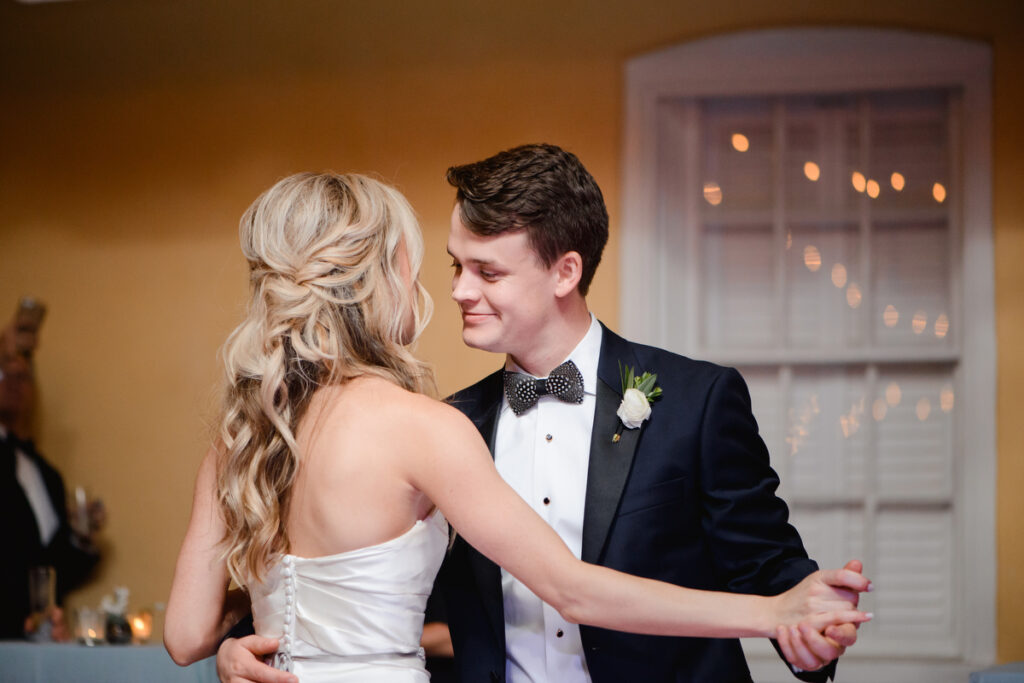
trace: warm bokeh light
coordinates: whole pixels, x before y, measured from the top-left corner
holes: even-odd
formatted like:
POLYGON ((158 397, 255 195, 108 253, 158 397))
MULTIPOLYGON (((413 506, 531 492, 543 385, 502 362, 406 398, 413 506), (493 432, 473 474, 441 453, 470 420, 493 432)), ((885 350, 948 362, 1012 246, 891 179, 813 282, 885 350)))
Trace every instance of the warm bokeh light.
POLYGON ((902 397, 902 393, 899 384, 895 382, 891 382, 887 387, 885 393, 886 402, 890 405, 894 406, 899 404, 902 397))
POLYGON ((712 182, 704 183, 703 194, 706 201, 713 206, 717 206, 723 202, 723 195, 721 187, 716 183, 712 182))
POLYGON ((844 265, 840 263, 837 263, 833 265, 831 272, 831 280, 835 287, 840 288, 845 287, 847 280, 847 271, 844 265))
POLYGON ((850 411, 846 414, 840 416, 839 420, 841 429, 845 438, 849 438, 859 430, 860 424, 860 418, 864 411, 864 398, 862 397, 859 401, 851 405, 850 411))
POLYGON ((905 179, 903 175, 895 171, 891 176, 890 182, 893 189, 897 191, 902 191, 905 186, 905 179))
POLYGON ((940 183, 935 183, 933 186, 932 193, 934 198, 936 202, 941 203, 945 202, 946 196, 946 188, 940 183))
POLYGON ((147 644, 152 634, 153 616, 149 610, 135 614, 128 615, 128 619, 131 629, 133 644, 147 644))
POLYGON ((940 392, 940 409, 945 413, 951 412, 954 406, 954 392, 952 386, 947 384, 942 389, 940 392))
POLYGON ((888 405, 884 399, 880 398, 874 402, 872 409, 872 415, 876 421, 880 421, 884 419, 887 413, 888 405))
POLYGON ((791 249, 792 245, 792 233, 791 231, 787 231, 786 238, 786 250, 787 250, 791 249))
POLYGON ((884 310, 883 315, 883 321, 886 327, 893 328, 899 323, 899 313, 895 306, 889 303, 884 310))
POLYGON ((938 316, 935 322, 934 331, 935 336, 940 339, 945 337, 949 330, 949 318, 943 313, 938 316))
POLYGON ((846 297, 848 305, 852 308, 858 308, 862 300, 862 294, 859 286, 855 283, 851 283, 846 290, 846 297))
POLYGON ((804 164, 804 173, 807 178, 812 181, 818 181, 820 177, 820 168, 815 162, 809 161, 804 164))
POLYGON ((815 272, 819 270, 822 264, 821 255, 817 247, 808 244, 804 249, 804 264, 811 272, 815 272))
POLYGON ((866 191, 869 197, 873 198, 877 198, 880 193, 880 187, 878 182, 874 180, 868 180, 866 184, 866 191))
POLYGON ((861 193, 865 192, 867 182, 865 177, 862 173, 858 172, 853 172, 851 179, 852 184, 854 188, 857 192, 861 193))
POLYGON ((916 415, 920 421, 924 421, 928 419, 931 411, 931 402, 927 397, 923 397, 916 403, 916 415))
POLYGON ((927 325, 927 316, 926 312, 922 310, 918 310, 914 315, 912 321, 912 329, 915 334, 921 334, 925 329, 927 325))
POLYGON ((749 140, 745 135, 738 133, 733 133, 731 141, 734 149, 740 152, 746 152, 749 148, 749 140))
POLYGON ((817 394, 812 394, 804 405, 798 409, 790 407, 789 414, 789 424, 788 431, 785 441, 790 445, 790 455, 795 456, 810 432, 809 428, 811 423, 821 411, 817 394))

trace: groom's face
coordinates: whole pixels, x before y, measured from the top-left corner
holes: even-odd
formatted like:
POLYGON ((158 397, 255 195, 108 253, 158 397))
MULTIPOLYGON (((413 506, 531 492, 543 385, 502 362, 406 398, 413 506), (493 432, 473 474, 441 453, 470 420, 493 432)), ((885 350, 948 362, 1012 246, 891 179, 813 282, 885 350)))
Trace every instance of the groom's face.
POLYGON ((536 347, 544 323, 554 311, 555 289, 558 279, 554 269, 545 267, 529 243, 525 230, 490 236, 479 236, 463 225, 457 204, 452 215, 447 249, 453 260, 452 297, 460 307, 463 323, 463 341, 470 347, 517 356, 536 347))

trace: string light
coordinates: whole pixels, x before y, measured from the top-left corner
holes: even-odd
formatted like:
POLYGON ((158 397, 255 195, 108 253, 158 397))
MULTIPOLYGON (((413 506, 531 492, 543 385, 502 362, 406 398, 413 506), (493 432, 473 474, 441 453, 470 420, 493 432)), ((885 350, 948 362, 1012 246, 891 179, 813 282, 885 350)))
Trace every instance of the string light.
POLYGON ((866 189, 866 178, 862 173, 858 172, 853 172, 851 179, 852 184, 855 190, 860 193, 864 193, 866 189))
POLYGON ((811 272, 815 272, 819 270, 822 264, 820 251, 814 245, 807 245, 804 249, 804 264, 811 272))
POLYGON ((840 263, 837 263, 833 265, 831 272, 831 280, 834 286, 838 288, 841 288, 845 286, 847 281, 847 271, 844 265, 840 263))
POLYGON ((711 206, 717 206, 723 202, 723 195, 721 187, 716 183, 712 182, 704 183, 703 194, 705 199, 711 206))

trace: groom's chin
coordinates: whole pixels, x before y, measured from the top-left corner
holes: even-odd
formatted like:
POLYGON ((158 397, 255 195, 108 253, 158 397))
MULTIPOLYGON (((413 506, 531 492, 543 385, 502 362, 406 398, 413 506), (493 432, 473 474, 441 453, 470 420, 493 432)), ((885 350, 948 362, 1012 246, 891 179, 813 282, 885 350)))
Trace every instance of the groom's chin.
POLYGON ((482 346, 481 336, 478 331, 465 328, 463 328, 462 337, 463 342, 467 347, 475 349, 486 350, 482 346))
POLYGON ((462 332, 462 340, 467 347, 484 351, 492 351, 493 341, 492 337, 477 327, 472 327, 464 326, 462 332))

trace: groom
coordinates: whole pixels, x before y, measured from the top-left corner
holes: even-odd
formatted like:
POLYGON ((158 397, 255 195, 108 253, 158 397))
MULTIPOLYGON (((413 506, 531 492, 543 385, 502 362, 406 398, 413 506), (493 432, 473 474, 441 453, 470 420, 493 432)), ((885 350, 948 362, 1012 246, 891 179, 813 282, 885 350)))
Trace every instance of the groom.
MULTIPOLYGON (((693 588, 772 595, 786 590, 818 567, 806 554, 783 501, 773 494, 779 482, 757 431, 746 387, 738 372, 626 341, 591 316, 585 298, 608 237, 608 218, 600 188, 575 156, 551 145, 527 145, 505 151, 483 161, 449 169, 448 180, 457 190, 448 242, 453 268, 452 296, 461 309, 465 344, 507 356, 504 368, 448 399, 474 422, 493 453, 498 471, 584 561, 693 588), (623 397, 619 368, 655 374, 662 393, 638 427, 627 428, 616 414, 623 397), (550 375, 563 380, 535 382, 550 375)), ((567 623, 524 586, 458 538, 437 580, 442 587, 462 683, 507 683, 746 682, 751 680, 738 640, 644 636, 567 623)), ((820 633, 780 632, 780 641, 800 668, 821 670, 796 673, 803 680, 824 681, 833 675, 835 658, 856 640, 856 629, 849 624, 820 633)), ((223 644, 217 662, 223 680, 284 683, 293 677, 260 664, 247 650, 273 651, 277 641, 252 637, 223 644)))
MULTIPOLYGON (((504 368, 449 399, 472 420, 491 449, 499 472, 584 561, 693 588, 771 595, 786 590, 818 567, 808 558, 783 501, 774 495, 779 482, 757 430, 744 380, 732 370, 626 341, 592 317, 584 300, 608 237, 608 218, 600 188, 575 156, 552 145, 526 145, 448 171, 448 181, 457 191, 447 248, 453 260, 452 296, 461 309, 465 344, 507 356, 504 368), (656 374, 661 394, 640 426, 624 425, 617 412, 623 399, 621 370, 656 374), (565 386, 579 379, 583 392, 565 386)), ((440 574, 459 671, 463 682, 711 682, 751 680, 738 640, 677 638, 636 635, 568 623, 520 583, 459 538, 440 574)), ((796 673, 802 680, 823 681, 834 674, 834 659, 857 638, 854 626, 844 625, 826 633, 781 634, 803 667, 822 670, 796 673)))

